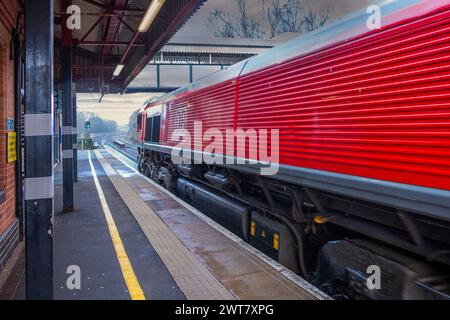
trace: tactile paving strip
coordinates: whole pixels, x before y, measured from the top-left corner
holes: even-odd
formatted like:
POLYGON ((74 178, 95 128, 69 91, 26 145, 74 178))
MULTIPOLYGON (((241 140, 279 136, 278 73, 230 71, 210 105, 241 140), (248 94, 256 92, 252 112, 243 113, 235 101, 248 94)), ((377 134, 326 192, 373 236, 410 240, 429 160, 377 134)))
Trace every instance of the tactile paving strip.
POLYGON ((152 209, 148 207, 135 191, 130 186, 112 167, 103 157, 99 151, 94 151, 105 172, 127 206, 135 218, 150 242, 166 266, 181 290, 185 295, 188 300, 231 300, 235 298, 217 278, 186 248, 152 209))
MULTIPOLYGON (((230 260, 226 263, 214 264, 214 260, 205 261, 218 254, 220 258, 223 249, 208 251, 208 241, 204 244, 206 250, 198 250, 196 243, 197 236, 185 238, 186 233, 178 234, 174 226, 181 222, 171 225, 166 218, 161 216, 161 211, 150 206, 194 255, 204 263, 229 290, 238 299, 249 300, 280 299, 289 300, 293 299, 308 300, 329 300, 333 299, 307 281, 257 250, 198 210, 177 197, 145 176, 140 175, 136 169, 135 164, 111 148, 107 147, 108 155, 107 160, 112 159, 114 164, 125 165, 129 171, 116 170, 131 186, 140 185, 144 188, 151 186, 180 205, 178 208, 184 208, 191 214, 219 233, 226 237, 222 243, 228 243, 228 246, 252 263, 256 267, 252 277, 234 276, 234 280, 243 280, 231 283, 230 278, 222 273, 226 268, 227 263, 238 260, 235 255, 230 255, 230 260), (129 179, 131 172, 139 175, 140 179, 129 179), (258 270, 266 274, 259 279, 257 275, 258 270), (241 290, 244 286, 249 286, 250 290, 241 290), (144 180, 148 185, 141 184, 144 180), (281 287, 286 288, 280 292, 281 287)), ((245 262, 238 267, 241 271, 241 275, 247 274, 248 270, 245 262)), ((202 230, 197 229, 201 238, 202 230)))

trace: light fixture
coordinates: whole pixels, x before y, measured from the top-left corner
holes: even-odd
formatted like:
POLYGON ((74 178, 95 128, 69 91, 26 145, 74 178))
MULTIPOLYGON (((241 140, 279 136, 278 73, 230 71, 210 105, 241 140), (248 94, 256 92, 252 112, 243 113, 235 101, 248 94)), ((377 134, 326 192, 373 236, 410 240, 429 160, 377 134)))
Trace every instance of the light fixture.
POLYGON ((158 13, 166 1, 167 0, 152 0, 152 1, 147 10, 139 26, 138 31, 142 33, 143 33, 147 32, 150 27, 155 19, 158 13))
POLYGON ((113 76, 116 77, 120 75, 125 65, 123 64, 118 64, 115 69, 113 73, 113 76))

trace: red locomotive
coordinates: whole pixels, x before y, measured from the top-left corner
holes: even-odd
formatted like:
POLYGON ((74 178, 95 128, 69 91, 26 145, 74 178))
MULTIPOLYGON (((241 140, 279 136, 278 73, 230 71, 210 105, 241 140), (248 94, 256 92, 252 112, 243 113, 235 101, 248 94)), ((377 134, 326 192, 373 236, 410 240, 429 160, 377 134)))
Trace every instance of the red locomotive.
MULTIPOLYGON (((315 277, 318 284, 341 283, 346 294, 373 298, 448 297, 448 293, 437 290, 435 279, 443 279, 449 274, 450 252, 450 2, 446 0, 404 0, 387 2, 381 6, 381 27, 370 31, 368 23, 369 14, 365 12, 308 34, 148 103, 142 108, 138 118, 139 167, 142 172, 208 210, 214 204, 208 203, 208 198, 218 197, 224 202, 214 209, 225 223, 230 219, 242 225, 241 236, 305 277, 315 277), (258 145, 248 144, 243 154, 260 164, 210 164, 194 162, 174 163, 172 157, 179 141, 172 138, 180 128, 193 133, 196 122, 202 122, 202 134, 211 129, 225 132, 230 129, 279 130, 278 173, 273 176, 260 176, 261 158, 258 145), (367 290, 351 284, 366 279, 368 265, 378 265, 392 273, 397 289, 367 290), (407 270, 414 274, 413 281, 405 282, 407 270), (405 289, 406 282, 415 284, 405 289), (419 267, 411 267, 413 260, 419 267)), ((205 150, 208 141, 192 139, 191 150, 205 150)), ((224 157, 238 158, 238 147, 227 148, 224 141, 224 157)))

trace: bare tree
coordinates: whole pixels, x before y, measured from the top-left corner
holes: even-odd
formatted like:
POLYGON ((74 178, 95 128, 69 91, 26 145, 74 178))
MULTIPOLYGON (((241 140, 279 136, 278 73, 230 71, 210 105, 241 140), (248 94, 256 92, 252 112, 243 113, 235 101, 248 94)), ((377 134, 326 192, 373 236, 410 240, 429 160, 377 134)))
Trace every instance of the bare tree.
POLYGON ((226 13, 220 10, 215 9, 209 18, 210 23, 216 27, 215 34, 217 37, 226 38, 232 38, 241 37, 239 30, 233 25, 232 20, 229 13, 226 13))
POLYGON ((139 110, 138 110, 134 112, 130 115, 128 126, 129 131, 128 131, 130 139, 133 141, 136 141, 137 135, 137 120, 139 112, 139 110))
POLYGON ((280 32, 310 32, 326 24, 330 18, 330 11, 331 3, 329 2, 326 7, 314 8, 310 0, 288 0, 282 7, 280 26, 280 32))
POLYGON ((307 7, 304 13, 303 18, 303 26, 304 32, 310 32, 324 25, 329 21, 330 17, 330 11, 331 3, 328 3, 327 7, 319 11, 313 9, 311 6, 307 7))
POLYGON ((289 0, 282 6, 282 12, 280 24, 280 28, 281 32, 301 32, 304 24, 304 19, 302 14, 303 12, 303 6, 299 0, 289 0))
POLYGON ((270 5, 267 4, 268 0, 263 0, 263 10, 265 14, 268 24, 269 24, 270 38, 274 37, 280 33, 280 24, 282 20, 283 16, 283 8, 280 2, 280 0, 272 0, 270 5))
POLYGON ((219 37, 236 38, 264 38, 266 37, 260 26, 256 21, 249 18, 247 6, 249 0, 235 0, 238 8, 238 18, 232 17, 232 15, 221 10, 215 9, 209 18, 210 23, 216 27, 215 35, 219 37))
POLYGON ((263 8, 262 12, 263 16, 259 19, 253 20, 248 17, 248 0, 234 0, 238 7, 239 17, 234 19, 229 12, 225 12, 217 9, 210 15, 210 21, 212 25, 216 27, 216 36, 220 37, 237 38, 272 38, 281 33, 290 32, 310 32, 326 24, 330 19, 330 12, 331 2, 328 3, 326 7, 315 7, 310 0, 263 0, 263 8), (266 33, 258 22, 264 20, 268 26, 268 30, 266 33))

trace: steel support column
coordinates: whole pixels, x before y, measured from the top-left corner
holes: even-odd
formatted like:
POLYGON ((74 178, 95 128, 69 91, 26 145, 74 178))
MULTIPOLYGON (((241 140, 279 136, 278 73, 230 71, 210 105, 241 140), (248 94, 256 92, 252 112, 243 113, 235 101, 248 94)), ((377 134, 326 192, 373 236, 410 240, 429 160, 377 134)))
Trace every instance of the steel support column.
POLYGON ((160 88, 161 86, 161 80, 160 65, 158 65, 156 66, 157 78, 156 76, 157 80, 157 88, 160 88))
POLYGON ((74 177, 74 181, 78 183, 78 157, 77 148, 78 150, 77 141, 77 132, 78 134, 77 127, 77 103, 75 91, 75 84, 73 87, 73 103, 72 101, 73 107, 73 138, 72 136, 73 144, 73 157, 74 177))
MULTIPOLYGON (((62 80, 62 120, 63 126, 62 130, 63 138, 63 212, 72 212, 74 209, 74 169, 73 158, 74 154, 73 149, 73 96, 72 89, 72 57, 73 53, 72 46, 72 33, 67 29, 65 21, 62 24, 62 80)), ((67 7, 71 5, 71 0, 62 0, 61 5, 62 5, 61 12, 66 12, 67 7)), ((67 19, 67 15, 63 15, 63 20, 67 19)))
POLYGON ((26 83, 25 138, 26 143, 25 154, 25 204, 26 242, 26 286, 28 299, 53 299, 52 217, 53 213, 54 182, 53 173, 53 64, 54 0, 25 0, 26 83))
POLYGON ((73 155, 73 117, 72 94, 72 50, 70 46, 62 46, 62 112, 63 156, 63 208, 64 212, 71 212, 74 208, 74 199, 73 190, 74 186, 73 155))

